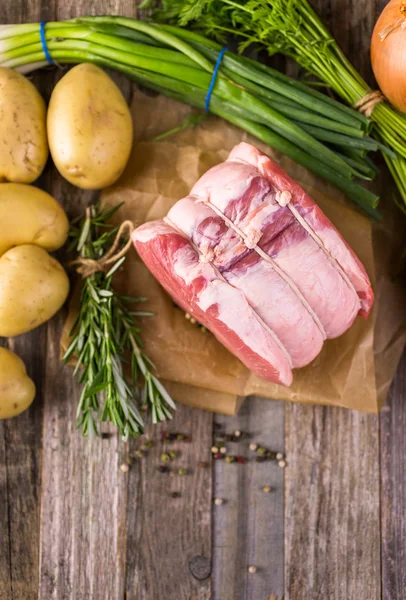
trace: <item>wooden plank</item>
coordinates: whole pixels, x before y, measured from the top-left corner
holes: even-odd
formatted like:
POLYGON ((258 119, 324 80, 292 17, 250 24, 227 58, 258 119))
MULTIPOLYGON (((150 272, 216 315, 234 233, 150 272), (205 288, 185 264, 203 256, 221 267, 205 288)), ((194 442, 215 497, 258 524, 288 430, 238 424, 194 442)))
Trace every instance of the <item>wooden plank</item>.
MULTIPOLYGON (((128 475, 127 532, 127 550, 126 600, 209 600, 211 596, 211 519, 212 479, 210 466, 203 468, 198 465, 202 461, 210 464, 212 414, 179 404, 174 420, 170 423, 149 428, 149 438, 154 442, 146 458, 134 462, 128 475), (178 442, 165 445, 160 438, 163 431, 184 433, 191 436, 192 443, 178 442), (179 455, 169 465, 175 476, 158 472, 158 466, 163 464, 159 457, 170 449, 179 455), (184 468, 189 471, 187 475, 181 476, 177 474, 177 468, 184 468), (180 493, 179 497, 171 496, 180 493)), ((131 456, 138 443, 130 444, 131 456)))
POLYGON ((327 598, 331 600, 378 600, 381 596, 380 583, 379 460, 379 417, 331 407, 316 407, 288 404, 285 411, 285 440, 288 465, 285 487, 285 593, 290 600, 307 600, 311 598, 327 598))
MULTIPOLYGON (((211 548, 211 470, 196 468, 198 458, 209 455, 212 415, 181 407, 171 426, 178 430, 187 429, 192 432, 194 443, 185 448, 179 464, 188 465, 194 473, 184 478, 157 477, 156 467, 159 461, 159 443, 152 449, 149 458, 132 464, 128 473, 123 473, 119 467, 134 455, 136 444, 124 445, 116 436, 91 443, 82 439, 74 427, 78 388, 71 380, 71 375, 58 363, 58 340, 62 325, 62 317, 50 325, 44 415, 44 454, 41 517, 41 578, 39 594, 41 598, 97 598, 106 599, 127 597, 208 600, 210 594, 211 548), (180 498, 170 498, 170 488, 183 490, 180 498), (158 568, 162 576, 155 577, 158 568)), ((92 12, 131 15, 134 11, 133 3, 99 2, 96 7, 90 2, 58 4, 57 15, 59 19, 92 12)), ((95 199, 95 194, 74 190, 52 171, 48 179, 49 188, 56 197, 62 199, 69 214, 74 215, 85 205, 95 199)), ((122 77, 112 74, 129 97, 131 85, 122 77)), ((153 432, 156 443, 160 435, 158 429, 153 432)))
POLYGON ((380 421, 381 427, 381 516, 382 538, 382 580, 383 600, 399 600, 403 598, 406 590, 406 449, 406 352, 405 352, 390 392, 388 400, 381 413, 380 421))
MULTIPOLYGON (((126 475, 119 469, 127 449, 116 434, 107 439, 98 439, 91 443, 83 439, 75 427, 75 412, 80 388, 73 382, 71 371, 62 367, 59 358, 59 341, 64 315, 60 314, 48 327, 48 351, 45 377, 43 471, 41 506, 40 574, 39 597, 48 599, 93 598, 122 598, 124 594, 125 550, 125 530, 127 487, 126 475)), ((79 213, 88 204, 96 200, 98 193, 81 191, 63 181, 51 164, 45 178, 45 187, 61 202, 71 217, 79 213)), ((56 3, 53 18, 63 19, 91 13, 134 14, 133 3, 113 1, 94 3, 89 1, 56 3)), ((54 71, 39 74, 50 90, 55 81, 64 74, 54 71)))
MULTIPOLYGON (((39 503, 41 471, 43 383, 47 332, 44 326, 28 334, 9 340, 8 347, 19 355, 25 363, 29 374, 35 382, 37 390, 36 398, 31 408, 16 418, 2 422, 0 426, 0 504, 3 508, 4 518, 0 527, 0 536, 2 549, 0 553, 0 598, 9 600, 23 598, 29 600, 37 598, 39 549, 39 503)), ((2 23, 18 23, 49 18, 47 7, 41 7, 41 3, 36 1, 27 2, 11 0, 2 0, 2 23)), ((39 86, 41 93, 43 88, 39 86)))
MULTIPOLYGON (((283 555, 284 471, 274 462, 259 463, 252 460, 246 464, 229 464, 219 460, 215 462, 215 497, 225 500, 221 506, 214 506, 213 600, 237 600, 282 598, 284 586, 283 579, 283 555), (248 566, 255 566, 258 571, 254 574, 248 573, 248 566), (263 488, 268 484, 273 490, 269 493, 264 493, 263 488)), ((215 424, 224 428, 227 434, 237 429, 249 434, 250 438, 237 444, 227 443, 229 453, 242 455, 253 459, 254 454, 248 450, 250 440, 276 451, 284 452, 284 403, 257 398, 248 398, 238 415, 234 417, 215 416, 215 424)))

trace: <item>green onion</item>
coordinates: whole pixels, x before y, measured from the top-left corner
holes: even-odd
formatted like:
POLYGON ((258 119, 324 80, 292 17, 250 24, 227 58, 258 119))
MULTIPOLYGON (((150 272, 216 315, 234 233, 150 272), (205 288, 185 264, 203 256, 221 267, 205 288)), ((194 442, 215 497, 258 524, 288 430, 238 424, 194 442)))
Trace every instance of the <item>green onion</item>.
MULTIPOLYGON (((376 208, 379 198, 351 179, 372 179, 375 173, 359 153, 365 150, 375 150, 381 145, 368 136, 369 121, 358 113, 275 71, 227 51, 219 72, 210 101, 210 112, 234 124, 257 137, 336 186, 370 215, 379 218, 376 208), (356 157, 346 154, 344 148, 356 150, 356 157)), ((178 28, 145 23, 122 17, 105 17, 99 16, 58 23, 48 23, 45 33, 49 52, 55 61, 61 64, 88 62, 119 70, 139 83, 203 110, 220 46, 201 36, 178 28)), ((0 30, 0 65, 16 68, 25 74, 47 65, 39 35, 39 25, 13 26, 0 30)))
MULTIPOLYGON (((163 8, 155 11, 156 18, 169 23, 176 22, 183 26, 193 27, 223 43, 228 35, 238 36, 241 41, 239 48, 240 53, 253 44, 259 50, 263 49, 270 55, 281 53, 293 59, 332 90, 352 107, 369 94, 371 89, 348 60, 307 0, 163 0, 163 8)), ((383 101, 375 106, 370 117, 373 127, 370 132, 377 141, 396 183, 401 199, 402 210, 406 213, 406 116, 383 101), (385 152, 380 144, 390 149, 391 153, 385 152)), ((322 94, 310 86, 291 80, 281 73, 275 73, 274 77, 296 90, 301 89, 318 101, 322 94)), ((245 64, 258 71, 268 72, 268 68, 250 59, 241 57, 245 64)), ((178 34, 192 45, 203 37, 192 32, 178 34)), ((163 29, 169 33, 173 31, 173 26, 162 25, 163 29)), ((216 50, 219 46, 212 42, 209 49, 216 50)), ((325 95, 325 103, 335 102, 325 95)))

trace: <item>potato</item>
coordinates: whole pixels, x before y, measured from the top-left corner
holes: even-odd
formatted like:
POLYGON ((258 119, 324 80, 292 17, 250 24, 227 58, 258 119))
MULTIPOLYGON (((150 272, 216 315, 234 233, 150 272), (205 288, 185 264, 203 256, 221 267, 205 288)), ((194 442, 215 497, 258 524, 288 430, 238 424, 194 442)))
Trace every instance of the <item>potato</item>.
POLYGON ((0 181, 30 183, 36 180, 43 170, 48 156, 48 148, 46 132, 46 108, 43 99, 33 84, 26 78, 12 69, 0 67, 0 181))
POLYGON ((55 86, 50 100, 47 121, 47 127, 50 150, 55 164, 61 175, 74 185, 86 189, 100 189, 112 184, 118 179, 125 167, 130 154, 132 143, 132 118, 126 102, 119 89, 103 70, 91 64, 80 64, 71 69, 55 86))
POLYGON ((48 320, 60 309, 67 297, 69 290, 69 280, 62 266, 42 248, 34 245, 21 245, 9 250, 0 257, 0 336, 15 336, 30 331, 48 320))
POLYGON ((32 402, 35 396, 35 386, 32 380, 27 376, 25 366, 22 360, 14 353, 4 348, 0 348, 0 419, 4 419, 16 416, 28 408, 32 402))
POLYGON ((23 184, 3 183, 0 187, 0 256, 14 246, 25 244, 35 244, 49 251, 54 251, 63 245, 68 235, 69 223, 65 213, 62 208, 52 196, 37 188, 23 184))

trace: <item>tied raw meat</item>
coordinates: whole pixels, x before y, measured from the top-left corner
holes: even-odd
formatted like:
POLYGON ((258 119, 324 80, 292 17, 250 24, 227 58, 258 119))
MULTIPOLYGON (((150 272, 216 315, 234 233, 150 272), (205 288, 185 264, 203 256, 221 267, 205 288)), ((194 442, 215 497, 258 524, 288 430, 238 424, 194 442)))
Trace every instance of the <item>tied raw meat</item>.
POLYGON ((292 381, 292 368, 305 366, 319 354, 325 339, 339 336, 349 328, 358 314, 367 318, 373 303, 373 291, 364 267, 339 233, 314 202, 274 161, 249 144, 241 143, 233 149, 226 161, 214 167, 201 177, 188 196, 175 204, 164 219, 146 223, 135 230, 133 240, 142 260, 176 303, 207 328, 254 373, 268 380, 289 386, 292 381))

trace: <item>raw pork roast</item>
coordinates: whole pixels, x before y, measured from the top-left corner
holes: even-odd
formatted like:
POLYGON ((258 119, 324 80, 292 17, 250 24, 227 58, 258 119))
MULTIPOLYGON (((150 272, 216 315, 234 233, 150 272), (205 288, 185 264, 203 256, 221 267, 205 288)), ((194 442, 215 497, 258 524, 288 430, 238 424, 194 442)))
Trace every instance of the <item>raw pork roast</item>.
POLYGON ((177 304, 207 328, 254 373, 268 380, 288 386, 292 383, 292 368, 301 367, 311 362, 321 351, 325 339, 339 336, 349 328, 358 314, 367 318, 373 303, 373 291, 364 267, 339 233, 314 202, 274 161, 249 144, 241 143, 233 149, 226 161, 210 169, 195 185, 188 196, 177 202, 163 220, 146 223, 134 231, 133 238, 138 253, 149 269, 177 304))

